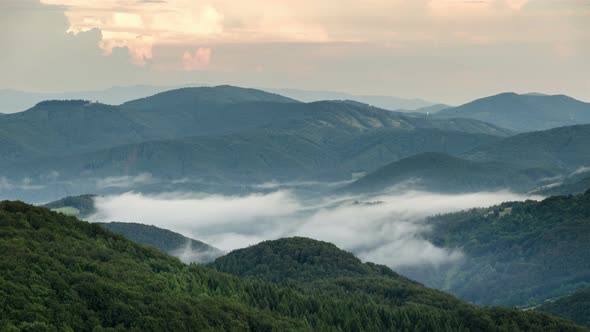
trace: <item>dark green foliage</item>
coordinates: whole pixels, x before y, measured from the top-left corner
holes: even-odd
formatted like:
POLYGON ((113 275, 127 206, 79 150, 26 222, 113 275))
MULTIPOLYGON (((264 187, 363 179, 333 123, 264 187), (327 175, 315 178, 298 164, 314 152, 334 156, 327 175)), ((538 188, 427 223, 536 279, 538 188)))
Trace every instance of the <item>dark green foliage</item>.
POLYGON ((537 310, 549 313, 556 316, 571 320, 578 324, 590 327, 590 288, 577 291, 572 294, 544 304, 536 309, 537 310))
POLYGON ((275 282, 302 281, 311 281, 320 278, 381 276, 401 277, 386 267, 373 264, 364 264, 352 254, 339 249, 333 244, 300 237, 296 237, 263 242, 249 248, 236 250, 225 256, 220 257, 210 265, 218 270, 245 277, 253 277, 275 282))
POLYGON ((385 166, 361 178, 348 186, 345 190, 355 192, 379 192, 397 184, 401 184, 405 181, 412 180, 412 188, 439 192, 471 192, 500 190, 509 188, 516 191, 524 191, 535 187, 540 180, 557 174, 549 170, 539 169, 526 169, 502 163, 492 162, 477 162, 466 160, 440 153, 424 153, 403 159, 385 166))
POLYGON ((547 95, 527 94, 521 95, 514 93, 503 93, 496 95, 476 100, 461 106, 440 111, 434 116, 441 117, 455 117, 476 119, 521 132, 528 131, 544 130, 556 127, 580 124, 590 123, 590 104, 572 98, 564 95, 547 95))
POLYGON ((208 262, 222 255, 223 252, 203 242, 189 238, 177 233, 150 225, 136 223, 114 222, 109 223, 97 223, 101 226, 111 231, 122 235, 129 240, 146 245, 152 246, 161 251, 179 258, 185 262, 192 262, 199 263, 208 262))
POLYGON ((373 275, 314 280, 300 285, 279 285, 252 278, 244 280, 198 265, 185 266, 178 260, 149 248, 134 243, 99 226, 18 202, 0 202, 0 248, 5 254, 0 257, 0 330, 47 331, 236 331, 388 331, 584 331, 580 327, 544 314, 499 308, 484 309, 466 304, 450 296, 398 277, 373 275))
POLYGON ((448 269, 440 269, 420 274, 414 273, 409 275, 431 286, 444 289, 465 300, 488 305, 506 305, 529 306, 541 303, 547 299, 565 295, 578 288, 590 285, 590 191, 584 195, 551 197, 539 202, 532 201, 507 203, 484 209, 477 209, 433 217, 428 222, 434 227, 427 237, 435 244, 447 248, 459 248, 467 255, 463 262, 448 269))

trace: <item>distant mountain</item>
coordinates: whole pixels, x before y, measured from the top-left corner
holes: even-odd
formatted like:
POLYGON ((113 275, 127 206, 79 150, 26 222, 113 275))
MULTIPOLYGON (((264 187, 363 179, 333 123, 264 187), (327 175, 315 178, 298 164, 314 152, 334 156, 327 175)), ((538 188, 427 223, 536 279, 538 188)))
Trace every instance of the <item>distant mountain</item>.
POLYGON ((410 180, 412 189, 441 192, 466 192, 489 191, 508 189, 523 191, 534 187, 541 179, 556 175, 553 171, 541 169, 524 169, 508 164, 493 162, 475 162, 440 153, 422 153, 389 164, 359 179, 346 187, 346 191, 359 192, 381 192, 395 185, 402 185, 410 180))
POLYGON ((187 177, 200 181, 247 182, 252 183, 288 180, 349 180, 353 173, 369 172, 389 162, 425 151, 437 151, 453 154, 464 153, 478 146, 495 142, 512 132, 493 125, 470 119, 437 119, 423 115, 393 112, 350 101, 303 103, 257 90, 222 86, 209 88, 189 88, 167 92, 119 106, 111 106, 83 101, 44 101, 26 112, 4 115, 0 127, 0 156, 1 176, 7 178, 10 197, 36 201, 44 201, 84 192, 109 193, 94 185, 105 178, 126 176, 133 177, 148 175, 156 182, 172 181, 187 177), (31 181, 35 186, 35 191, 29 190, 31 181), (50 194, 57 187, 60 193, 50 194))
POLYGON ((590 286, 590 190, 585 194, 574 196, 555 196, 542 201, 508 202, 488 208, 477 209, 431 217, 425 222, 431 229, 424 237, 437 246, 448 249, 460 249, 466 257, 459 263, 433 268, 399 270, 403 274, 433 287, 447 291, 467 301, 485 305, 503 305, 529 307, 541 304, 546 300, 566 295, 580 288, 590 286))
POLYGON ((161 139, 167 139, 214 133, 217 134, 263 126, 278 120, 283 120, 288 110, 274 112, 274 103, 257 108, 245 109, 245 104, 257 101, 295 102, 287 98, 257 90, 221 86, 217 87, 189 88, 170 91, 147 98, 130 102, 120 106, 113 106, 81 100, 55 101, 45 101, 24 112, 5 115, 0 123, 0 140, 6 140, 7 144, 0 147, 0 162, 7 161, 28 160, 42 157, 68 155, 121 145, 161 139), (236 109, 225 110, 236 104, 242 105, 236 109))
POLYGON ((0 145, 0 162, 26 160, 49 156, 62 156, 104 148, 127 143, 140 142, 158 137, 149 126, 139 124, 128 114, 121 111, 118 107, 94 103, 82 100, 72 100, 68 101, 45 101, 24 112, 5 115, 0 123, 0 138, 5 138, 11 145, 0 145))
MULTIPOLYGON (((0 315, 0 330, 90 331, 108 330, 203 331, 231 330, 236 331, 487 331, 513 330, 574 332, 586 330, 574 324, 536 311, 522 311, 511 308, 483 308, 467 304, 443 292, 432 290, 389 272, 384 275, 360 273, 356 276, 325 277, 336 269, 342 271, 340 262, 362 268, 362 264, 326 244, 312 244, 312 250, 305 249, 311 242, 297 243, 281 242, 279 246, 269 245, 262 258, 269 257, 268 270, 253 266, 264 275, 284 275, 285 271, 275 270, 277 251, 303 268, 308 261, 314 269, 306 269, 313 281, 295 284, 276 284, 254 276, 246 278, 231 276, 200 265, 187 265, 152 248, 134 243, 99 226, 18 202, 0 202, 0 248, 10 255, 0 255, 0 291, 2 295, 2 309, 0 315), (331 257, 341 257, 335 264, 323 257, 322 247, 331 247, 324 252, 331 257)), ((251 263, 234 260, 238 265, 251 263)))
POLYGON ((69 216, 73 216, 81 219, 85 219, 96 212, 94 200, 96 195, 85 194, 87 195, 69 196, 58 200, 53 202, 48 203, 43 206, 52 210, 53 211, 62 213, 69 216))
POLYGON ((457 107, 442 110, 435 115, 442 118, 457 117, 476 119, 494 124, 498 126, 521 132, 544 130, 564 126, 590 123, 590 103, 583 102, 564 95, 551 95, 504 93, 480 99, 457 107))
MULTIPOLYGON (((0 113, 14 113, 23 111, 32 107, 41 101, 50 100, 73 100, 78 99, 96 101, 104 104, 117 105, 130 101, 143 98, 167 91, 189 87, 207 87, 203 84, 188 84, 183 86, 168 87, 143 85, 114 87, 102 90, 77 91, 58 93, 41 93, 10 90, 0 90, 0 113)), ((304 102, 311 102, 327 100, 357 100, 378 107, 391 110, 414 110, 425 107, 433 106, 437 103, 430 102, 420 99, 408 99, 386 96, 359 95, 330 91, 311 91, 292 89, 259 88, 262 90, 271 92, 304 102)))
MULTIPOLYGON (((292 127, 294 122, 301 126, 310 121, 329 121, 326 125, 345 126, 355 130, 378 128, 442 127, 455 122, 448 120, 432 120, 390 112, 365 105, 342 102, 323 102, 307 104, 297 102, 291 99, 257 90, 225 86, 213 87, 189 88, 169 91, 146 98, 129 102, 119 106, 112 106, 80 100, 60 101, 45 101, 24 112, 5 115, 0 123, 0 153, 0 163, 76 154, 121 145, 158 140, 207 135, 219 135, 272 126, 277 129, 292 127)), ((454 126, 454 130, 496 135, 507 135, 508 131, 472 120, 468 125, 454 126)))
POLYGON ((590 190, 590 176, 586 177, 580 177, 566 178, 565 181, 551 185, 546 186, 534 192, 536 194, 548 196, 555 195, 575 195, 583 193, 590 190))
POLYGON ((567 173, 574 172, 581 167, 590 166, 590 125, 576 125, 541 131, 521 134, 503 139, 497 142, 481 146, 461 155, 469 160, 489 162, 494 161, 515 164, 527 167, 538 167, 561 168, 567 173))
POLYGON ((341 92, 329 91, 320 91, 289 89, 284 89, 262 88, 262 90, 273 92, 304 102, 311 102, 331 100, 353 100, 371 105, 377 107, 389 110, 405 110, 412 111, 418 109, 435 105, 436 103, 417 98, 413 99, 407 99, 390 96, 353 94, 341 92))
MULTIPOLYGON (((180 234, 154 226, 136 223, 122 222, 111 222, 109 223, 98 223, 98 224, 135 242, 154 247, 161 251, 176 257, 187 263, 193 262, 202 263, 211 261, 223 254, 220 250, 200 241, 188 238, 180 234)), ((81 195, 79 196, 69 196, 44 205, 53 211, 76 217, 81 219, 85 219, 96 213, 96 209, 94 200, 97 195, 81 195)))
POLYGON ((372 130, 364 133, 308 124, 305 128, 289 130, 258 130, 248 133, 210 137, 196 137, 167 141, 159 141, 128 145, 85 154, 20 163, 3 169, 2 174, 9 179, 31 178, 34 183, 42 183, 45 187, 34 190, 19 190, 17 185, 9 191, 11 196, 34 201, 47 201, 66 194, 91 191, 101 194, 111 194, 132 189, 142 191, 157 192, 161 188, 167 191, 182 190, 213 192, 226 192, 223 186, 229 186, 235 191, 236 186, 257 184, 271 181, 282 182, 305 181, 348 181, 357 173, 370 172, 387 162, 425 151, 439 151, 456 154, 465 152, 480 144, 485 144, 500 139, 494 136, 430 129, 394 129, 372 130), (54 180, 44 180, 49 170, 59 170, 59 177, 54 180), (209 184, 217 184, 216 189, 209 184))
POLYGON ((40 93, 9 90, 0 90, 0 113, 14 113, 26 110, 43 101, 50 100, 84 100, 97 101, 104 104, 117 105, 128 101, 145 97, 171 89, 171 87, 161 87, 138 85, 137 86, 115 87, 103 90, 89 91, 81 91, 58 93, 40 93))
POLYGON ((422 107, 410 111, 412 112, 426 114, 434 114, 443 110, 445 110, 453 107, 445 104, 434 104, 434 105, 422 107))
POLYGON ((548 313, 562 318, 567 319, 584 326, 590 327, 590 288, 586 288, 577 291, 572 294, 544 304, 534 309, 536 310, 548 313))
POLYGON ((204 263, 212 261, 216 258, 223 255, 222 251, 203 242, 189 238, 174 232, 154 226, 136 223, 116 222, 108 223, 97 223, 101 226, 111 231, 122 235, 129 240, 142 244, 152 246, 161 251, 178 258, 187 263, 204 263))

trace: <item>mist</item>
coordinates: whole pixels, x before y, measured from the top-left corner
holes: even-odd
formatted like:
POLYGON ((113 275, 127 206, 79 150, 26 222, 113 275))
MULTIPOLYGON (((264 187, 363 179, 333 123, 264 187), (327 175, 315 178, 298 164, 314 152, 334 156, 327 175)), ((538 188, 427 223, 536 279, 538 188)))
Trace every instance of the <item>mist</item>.
POLYGON ((113 221, 138 222, 168 229, 207 243, 224 251, 228 251, 253 245, 262 241, 284 237, 301 236, 330 242, 355 254, 363 260, 387 265, 392 268, 429 265, 437 266, 458 261, 464 256, 460 249, 449 249, 437 247, 424 238, 424 234, 430 230, 424 219, 432 215, 497 204, 507 201, 519 201, 527 199, 539 199, 543 197, 522 195, 504 191, 498 192, 451 195, 416 191, 391 192, 386 195, 369 197, 353 196, 332 196, 313 200, 298 196, 291 191, 280 190, 271 193, 236 196, 212 195, 192 193, 172 193, 149 195, 131 192, 123 194, 96 198, 97 213, 88 219, 92 221, 108 222, 113 221))

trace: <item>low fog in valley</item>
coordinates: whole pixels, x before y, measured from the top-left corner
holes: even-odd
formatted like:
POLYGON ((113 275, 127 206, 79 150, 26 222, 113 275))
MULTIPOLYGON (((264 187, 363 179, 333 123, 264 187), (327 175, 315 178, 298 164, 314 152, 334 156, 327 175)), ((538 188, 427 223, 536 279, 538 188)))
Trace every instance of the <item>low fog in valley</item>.
MULTIPOLYGON (((354 253, 363 260, 386 265, 393 268, 423 265, 435 266, 460 260, 463 255, 460 249, 449 250, 435 246, 421 236, 430 229, 423 223, 426 217, 437 214, 493 205, 508 201, 537 200, 542 197, 516 194, 507 191, 450 195, 409 190, 394 189, 385 194, 377 196, 329 196, 319 199, 307 199, 292 191, 284 190, 240 196, 230 196, 175 192, 153 195, 130 192, 118 195, 99 197, 95 199, 97 213, 90 217, 90 221, 103 222, 116 221, 139 222, 172 230, 207 243, 224 251, 228 251, 253 245, 262 241, 294 236, 303 236, 331 242, 342 248, 354 253)), ((186 249, 180 256, 192 255, 186 249)))

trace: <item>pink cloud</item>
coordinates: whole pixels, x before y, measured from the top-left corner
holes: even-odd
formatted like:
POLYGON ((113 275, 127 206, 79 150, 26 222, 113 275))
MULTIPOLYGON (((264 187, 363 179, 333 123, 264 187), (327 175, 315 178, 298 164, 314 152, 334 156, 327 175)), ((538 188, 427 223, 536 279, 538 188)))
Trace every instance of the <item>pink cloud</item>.
POLYGON ((183 65, 183 69, 187 71, 191 71, 202 70, 208 67, 210 63, 211 59, 211 48, 205 48, 199 47, 192 55, 189 51, 185 51, 182 57, 183 65))

